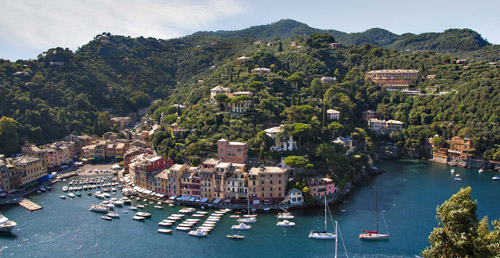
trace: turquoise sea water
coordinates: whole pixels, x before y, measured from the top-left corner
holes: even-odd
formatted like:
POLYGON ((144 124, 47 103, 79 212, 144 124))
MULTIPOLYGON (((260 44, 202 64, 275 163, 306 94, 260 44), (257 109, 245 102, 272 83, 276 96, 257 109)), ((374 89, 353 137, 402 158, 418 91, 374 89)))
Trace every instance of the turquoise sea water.
MULTIPOLYGON (((230 240, 224 236, 235 231, 229 228, 236 223, 226 215, 206 239, 188 236, 186 232, 174 231, 172 235, 157 234, 158 222, 178 211, 181 207, 156 209, 150 205, 143 210, 152 214, 152 218, 142 222, 132 221, 133 211, 123 214, 124 208, 116 208, 122 218, 111 221, 102 220, 99 214, 87 210, 90 204, 100 202, 95 197, 84 194, 80 197, 60 199, 63 183, 57 183, 50 192, 29 197, 35 202, 43 206, 42 210, 30 212, 20 207, 1 207, 0 212, 18 223, 13 233, 0 235, 0 257, 333 257, 334 242, 308 239, 309 230, 321 227, 323 220, 323 209, 294 210, 296 227, 280 228, 276 226, 276 212, 260 213, 257 223, 252 224, 252 230, 241 232, 247 237, 243 240, 230 240)), ((449 168, 443 165, 420 161, 408 160, 387 162, 379 167, 387 171, 354 190, 344 204, 331 206, 334 219, 338 221, 350 257, 415 257, 428 243, 428 234, 437 224, 435 217, 435 208, 462 187, 472 185, 472 197, 478 200, 478 217, 489 215, 490 220, 500 217, 500 207, 498 199, 500 195, 500 181, 492 181, 493 172, 478 174, 476 169, 455 168, 462 177, 463 181, 454 181, 449 168), (374 186, 378 191, 380 206, 384 211, 391 237, 390 241, 376 242, 359 241, 358 236, 363 229, 373 229, 375 220, 374 186)), ((345 256, 340 247, 339 258, 345 256)), ((381 232, 385 227, 381 223, 381 232)))

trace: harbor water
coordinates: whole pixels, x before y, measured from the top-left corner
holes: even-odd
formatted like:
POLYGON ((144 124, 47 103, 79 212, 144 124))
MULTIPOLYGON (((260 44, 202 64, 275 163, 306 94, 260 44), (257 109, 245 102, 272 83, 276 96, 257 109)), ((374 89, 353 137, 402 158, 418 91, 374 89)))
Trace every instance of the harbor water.
MULTIPOLYGON (((123 212, 129 208, 114 208, 121 217, 111 221, 101 220, 102 214, 88 211, 89 205, 101 202, 94 195, 89 196, 83 191, 82 197, 60 199, 59 196, 65 194, 61 189, 68 182, 61 182, 53 185, 53 191, 29 196, 31 200, 42 206, 42 210, 31 212, 19 206, 1 207, 0 212, 18 223, 12 234, 0 234, 0 257, 210 257, 333 257, 335 241, 308 239, 310 229, 322 229, 324 216, 324 209, 293 210, 295 227, 277 227, 276 212, 260 212, 256 223, 251 224, 252 230, 240 232, 247 237, 242 240, 227 239, 225 235, 238 232, 230 228, 237 223, 227 213, 206 238, 193 237, 184 232, 174 230, 172 234, 160 234, 156 232, 160 221, 182 208, 165 206, 162 210, 153 208, 154 204, 150 204, 142 210, 153 214, 143 222, 131 220, 136 211, 123 212)), ((331 206, 333 218, 338 222, 349 257, 416 257, 428 244, 428 235, 436 225, 436 207, 462 187, 471 186, 473 198, 478 201, 478 218, 488 215, 491 220, 500 218, 500 207, 498 200, 500 193, 500 182, 490 179, 496 174, 486 171, 480 175, 476 169, 455 168, 463 180, 454 180, 448 166, 423 161, 404 160, 387 162, 378 167, 388 172, 371 179, 352 191, 345 203, 331 206), (375 188, 378 193, 379 205, 384 215, 390 235, 389 241, 370 242, 359 240, 358 235, 363 230, 375 230, 375 188)), ((339 240, 339 257, 345 257, 341 243, 339 240)), ((382 220, 379 229, 383 234, 387 230, 382 220)), ((134 199, 132 204, 143 203, 134 199)), ((334 229, 329 221, 329 231, 334 229)), ((122 197, 119 192, 113 197, 122 197)))

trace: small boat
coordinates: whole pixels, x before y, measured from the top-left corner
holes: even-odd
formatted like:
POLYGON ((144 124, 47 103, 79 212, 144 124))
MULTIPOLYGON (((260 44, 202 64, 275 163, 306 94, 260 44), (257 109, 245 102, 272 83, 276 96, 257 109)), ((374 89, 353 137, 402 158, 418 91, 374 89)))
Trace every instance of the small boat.
POLYGON ((37 193, 42 193, 42 191, 41 190, 37 190, 37 193))
POLYGON ((143 199, 143 202, 147 202, 147 199, 143 199))
POLYGON ((269 207, 267 207, 262 209, 265 211, 268 211, 272 208, 269 207))
POLYGON ((201 220, 199 219, 187 219, 184 221, 189 222, 198 222, 201 220))
POLYGON ((461 181, 462 180, 460 176, 461 175, 457 173, 454 178, 454 180, 459 181, 461 181))
POLYGON ((116 206, 111 203, 107 203, 109 204, 104 204, 104 206, 110 209, 114 209, 115 207, 116 206))
POLYGON ((74 198, 75 196, 76 195, 72 193, 68 193, 68 195, 70 198, 74 198))
POLYGON ((169 207, 174 207, 174 204, 169 204, 169 207))
POLYGON ((202 211, 197 211, 196 214, 200 214, 204 215, 208 214, 208 212, 202 211))
POLYGON ((171 234, 172 232, 172 230, 168 229, 158 229, 157 232, 160 233, 167 234, 171 234))
POLYGON ((455 173, 455 169, 451 169, 450 171, 452 174, 455 173))
POLYGON ((122 211, 127 214, 128 214, 128 211, 126 210, 122 211))
POLYGON ((123 201, 117 200, 116 201, 112 201, 112 203, 116 206, 123 206, 124 202, 123 204, 123 201))
POLYGON ((230 235, 226 235, 227 238, 234 239, 244 239, 245 237, 244 235, 234 234, 230 235))
POLYGON ((228 217, 233 218, 240 218, 240 215, 231 215, 228 217))
POLYGON ((77 191, 76 193, 75 191, 75 195, 81 197, 81 193, 77 191))
POLYGON ((283 213, 279 213, 277 216, 277 219, 292 219, 295 217, 289 212, 281 212, 283 213))
POLYGON ((110 212, 109 212, 105 215, 112 218, 120 218, 120 215, 116 213, 110 212))
POLYGON ((140 204, 136 205, 137 208, 139 208, 143 209, 145 206, 140 204))
POLYGON ((176 230, 184 231, 188 231, 192 229, 190 227, 186 227, 178 226, 177 225, 176 230))
POLYGON ((106 214, 109 210, 110 209, 106 207, 103 205, 95 205, 91 204, 89 209, 90 211, 99 212, 106 212, 106 214))
POLYGON ((177 221, 178 220, 164 219, 166 220, 162 220, 162 222, 167 223, 176 223, 177 221))
POLYGON ((258 220, 257 219, 256 217, 245 217, 244 218, 240 218, 236 221, 238 222, 243 223, 254 223, 258 220))
POLYGON ((137 210, 138 208, 134 206, 130 206, 129 209, 130 210, 137 210))
POLYGON ((63 186, 62 191, 66 192, 67 190, 68 192, 68 187, 67 186, 63 186))
POLYGON ((110 194, 108 193, 103 193, 102 195, 105 197, 109 198, 110 196, 110 194))
POLYGON ((67 197, 63 195, 60 196, 61 199, 65 199, 67 197))
POLYGON ((492 180, 500 180, 500 176, 496 175, 498 176, 494 176, 493 175, 492 180))
POLYGON ((161 226, 172 226, 173 224, 174 223, 169 223, 165 222, 161 221, 163 222, 159 222, 158 225, 161 226))
POLYGON ((206 216, 203 214, 193 214, 192 217, 200 218, 206 216))
POLYGON ((295 222, 293 222, 286 220, 284 220, 279 222, 278 221, 277 226, 285 227, 294 226, 295 226, 295 222))
POLYGON ((137 196, 136 201, 140 201, 140 197, 138 197, 137 196))
POLYGON ((481 167, 478 171, 478 173, 483 173, 484 171, 481 167))
POLYGON ((199 228, 197 229, 189 232, 188 235, 192 236, 201 237, 205 237, 209 234, 207 232, 199 228))
POLYGON ((92 192, 88 191, 87 190, 87 195, 91 196, 92 194, 92 192))
POLYGON ((108 216, 101 216, 101 219, 106 220, 112 220, 112 218, 108 216))
POLYGON ((134 215, 138 216, 145 217, 151 217, 151 214, 146 212, 138 212, 134 215))
POLYGON ((246 225, 245 223, 241 223, 237 225, 233 225, 231 228, 231 229, 240 230, 247 230, 251 229, 251 225, 246 225))
POLYGON ((46 186, 44 187, 48 190, 49 190, 53 189, 49 186, 46 186))
POLYGON ((133 220, 144 221, 145 219, 145 217, 137 216, 133 216, 132 218, 133 220))
POLYGON ((154 208, 161 209, 165 208, 164 207, 160 205, 155 205, 154 208))

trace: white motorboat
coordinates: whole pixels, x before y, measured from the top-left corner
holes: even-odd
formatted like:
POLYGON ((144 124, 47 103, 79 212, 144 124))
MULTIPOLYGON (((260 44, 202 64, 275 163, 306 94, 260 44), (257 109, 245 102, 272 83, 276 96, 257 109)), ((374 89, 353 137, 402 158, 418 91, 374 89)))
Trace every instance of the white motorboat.
POLYGON ((188 235, 193 236, 201 237, 205 237, 209 234, 207 232, 199 228, 197 229, 189 232, 188 235))
POLYGON ((230 235, 226 235, 227 238, 234 239, 244 239, 245 237, 244 235, 234 234, 230 235))
POLYGON ((103 205, 96 205, 92 204, 89 209, 90 211, 99 212, 106 212, 106 214, 109 210, 109 208, 108 208, 103 205))
POLYGON ((196 214, 198 213, 194 214, 193 213, 192 217, 200 218, 206 216, 203 214, 196 214))
POLYGON ((107 198, 109 198, 111 195, 108 193, 103 193, 102 195, 107 198))
POLYGON ((61 199, 65 199, 67 197, 63 195, 60 196, 61 199))
POLYGON ((162 222, 167 223, 176 223, 177 221, 178 220, 173 220, 166 218, 168 219, 162 220, 162 222))
POLYGON ((106 214, 108 217, 115 218, 120 218, 120 215, 118 213, 109 212, 106 214))
POLYGON ((101 216, 101 219, 106 220, 112 220, 112 218, 108 216, 101 216))
POLYGON ((455 173, 455 169, 451 169, 450 171, 452 174, 455 173))
POLYGON ((233 225, 231 228, 231 229, 240 230, 247 230, 251 229, 251 225, 246 225, 245 223, 241 223, 237 225, 233 225))
POLYGON ((134 206, 130 206, 129 209, 130 210, 137 210, 138 208, 134 206))
POLYGON ((117 201, 112 201, 112 203, 116 206, 123 206, 124 202, 119 200, 115 200, 117 201))
POLYGON ((500 176, 496 175, 498 176, 494 176, 493 175, 492 180, 500 180, 500 176))
POLYGON ((240 215, 231 215, 228 217, 233 218, 240 218, 240 215))
POLYGON ((176 230, 185 231, 189 231, 192 229, 190 227, 186 227, 178 226, 177 225, 176 230))
POLYGON ((257 219, 256 217, 242 217, 244 218, 240 218, 236 221, 238 222, 243 223, 254 223, 258 220, 257 219))
POLYGON ((188 213, 192 213, 196 210, 193 208, 184 208, 180 210, 177 212, 186 214, 188 213))
POLYGON ((68 195, 70 198, 74 198, 75 196, 76 195, 72 193, 68 193, 68 195))
POLYGON ((174 223, 162 222, 164 221, 160 222, 157 224, 160 226, 172 226, 173 224, 174 223))
POLYGON ((151 214, 146 212, 138 212, 134 215, 138 216, 145 217, 151 217, 151 214))
POLYGON ((454 180, 459 181, 461 181, 462 180, 460 174, 456 173, 458 174, 455 174, 454 180))
POLYGON ((295 226, 295 222, 293 222, 286 220, 284 220, 279 222, 278 221, 277 226, 285 227, 294 226, 295 226))
POLYGON ((165 208, 164 207, 160 205, 155 205, 154 208, 161 209, 165 208))
POLYGON ((283 213, 279 213, 277 216, 277 219, 292 219, 295 217, 289 212, 281 212, 283 213))
POLYGON ((172 232, 172 230, 168 229, 158 229, 157 231, 158 233, 171 234, 172 232))
POLYGON ((0 232, 11 232, 14 227, 17 226, 17 223, 11 220, 10 220, 6 217, 1 214, 0 215, 0 232))
POLYGON ((138 208, 139 208, 143 209, 144 207, 144 205, 139 204, 135 206, 138 208))
POLYGON ((68 187, 67 186, 63 186, 62 191, 67 192, 68 191, 68 187))
POLYGON ((133 220, 144 221, 145 219, 145 217, 137 216, 133 216, 132 218, 133 220))
POLYGON ((107 203, 109 204, 104 204, 104 206, 110 209, 114 209, 115 207, 115 205, 111 203, 107 203))
POLYGON ((478 173, 483 173, 484 171, 481 167, 478 171, 478 173))
POLYGON ((196 214, 200 214, 204 215, 208 214, 208 212, 202 211, 197 211, 196 214))

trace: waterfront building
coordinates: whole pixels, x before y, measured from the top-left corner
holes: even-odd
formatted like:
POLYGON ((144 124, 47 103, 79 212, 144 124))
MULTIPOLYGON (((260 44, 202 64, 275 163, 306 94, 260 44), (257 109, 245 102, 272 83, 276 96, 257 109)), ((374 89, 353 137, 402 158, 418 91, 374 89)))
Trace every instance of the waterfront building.
POLYGON ((244 164, 232 163, 232 168, 226 176, 225 180, 226 186, 226 190, 225 199, 234 200, 247 200, 248 194, 248 174, 246 171, 246 165, 244 164))
POLYGON ((179 179, 180 186, 180 190, 179 194, 184 195, 188 195, 194 197, 201 197, 201 181, 199 176, 199 172, 198 168, 194 167, 190 167, 187 171, 182 174, 179 179))
POLYGON ((297 142, 293 140, 293 135, 289 134, 290 135, 283 135, 284 130, 283 125, 278 126, 280 127, 276 127, 265 129, 266 134, 274 140, 274 145, 269 149, 272 151, 291 151, 295 149, 297 149, 297 142))
POLYGON ((327 118, 330 120, 337 120, 339 119, 340 115, 341 112, 333 109, 328 109, 326 113, 327 113, 327 118))
POLYGON ((288 195, 289 201, 292 206, 297 205, 302 205, 304 202, 303 196, 303 192, 302 191, 295 188, 293 188, 288 191, 288 195))
POLYGON ((164 170, 155 175, 155 187, 154 191, 160 193, 167 195, 168 194, 167 190, 168 182, 168 169, 164 169, 164 170))
POLYGON ((135 185, 147 189, 153 189, 155 184, 154 181, 154 172, 158 172, 172 165, 174 161, 158 156, 144 154, 140 154, 133 160, 129 167, 129 169, 131 180, 135 185))
POLYGON ((201 192, 201 196, 202 198, 206 198, 209 200, 213 200, 213 190, 212 192, 214 178, 215 166, 221 162, 221 161, 213 158, 209 158, 202 163, 200 167, 200 174, 201 192))
POLYGON ((248 190, 250 198, 254 204, 260 203, 269 204, 277 204, 284 200, 286 187, 286 183, 288 182, 287 173, 286 175, 287 169, 279 167, 265 166, 261 166, 259 167, 255 167, 250 169, 248 173, 248 190))
POLYGON ((64 164, 69 164, 72 160, 73 156, 72 153, 65 143, 61 142, 57 142, 59 143, 55 143, 42 146, 42 149, 34 145, 26 143, 21 148, 23 155, 37 157, 41 159, 44 167, 51 168, 59 167, 64 164))
POLYGON ((188 167, 187 165, 175 164, 168 169, 167 174, 167 184, 168 182, 167 189, 167 193, 165 193, 169 196, 178 195, 180 194, 180 180, 179 180, 183 173, 187 171, 188 167))
POLYGON ((124 174, 128 174, 129 172, 129 167, 132 160, 137 156, 141 154, 148 154, 152 155, 154 150, 147 148, 134 147, 130 149, 126 151, 127 152, 123 155, 124 169, 124 174))
POLYGON ((37 157, 27 156, 22 156, 14 159, 14 164, 15 168, 19 174, 20 178, 20 184, 21 186, 29 184, 36 181, 37 179, 41 178, 47 174, 47 170, 43 165, 43 160, 37 157))
POLYGON ((451 160, 455 162, 467 162, 468 158, 471 156, 470 152, 472 148, 472 141, 468 138, 464 138, 457 136, 451 138, 450 143, 450 147, 448 150, 448 155, 451 160))
POLYGON ((215 199, 224 199, 225 197, 225 190, 226 185, 225 181, 226 177, 226 174, 230 172, 232 166, 231 162, 220 162, 214 167, 215 171, 213 175, 213 186, 212 191, 214 200, 215 199))
POLYGON ((218 147, 218 159, 224 162, 245 163, 247 159, 247 143, 237 142, 230 142, 224 139, 220 139, 217 143, 218 147))
POLYGON ((371 71, 366 74, 366 80, 370 79, 382 87, 389 91, 409 90, 409 85, 417 80, 419 72, 418 70, 412 70, 399 69, 395 70, 377 70, 371 71))
POLYGON ((4 154, 0 154, 0 186, 4 191, 8 191, 16 189, 21 185, 21 180, 18 172, 16 169, 15 165, 13 163, 13 159, 6 159, 4 154))
POLYGON ((106 157, 106 141, 102 140, 98 140, 100 141, 95 141, 91 144, 82 148, 82 154, 83 158, 88 159, 92 159, 95 161, 101 161, 105 159, 106 157))
POLYGON ((310 190, 310 194, 317 198, 317 199, 321 199, 326 195, 331 195, 338 191, 338 189, 332 179, 325 177, 312 177, 307 179, 307 183, 310 190))
POLYGON ((373 119, 368 120, 368 125, 369 129, 377 134, 389 134, 395 132, 402 132, 404 128, 403 123, 403 122, 395 120, 381 120, 373 118, 373 119))

